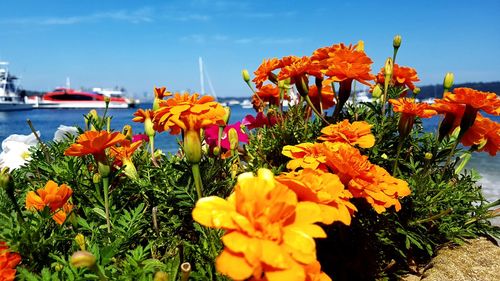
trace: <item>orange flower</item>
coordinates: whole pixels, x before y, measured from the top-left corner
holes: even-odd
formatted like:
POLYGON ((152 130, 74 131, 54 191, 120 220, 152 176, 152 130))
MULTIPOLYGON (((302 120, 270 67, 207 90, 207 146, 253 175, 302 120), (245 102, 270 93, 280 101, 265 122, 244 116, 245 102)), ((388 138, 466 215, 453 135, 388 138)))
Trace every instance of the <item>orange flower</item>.
POLYGON ((394 112, 400 112, 404 114, 415 116, 422 118, 428 118, 433 116, 437 114, 436 110, 433 109, 432 106, 426 103, 415 103, 415 99, 409 98, 400 98, 398 99, 390 99, 389 102, 394 106, 394 112))
POLYGON ((281 81, 289 78, 291 79, 293 83, 297 81, 298 77, 301 77, 305 75, 312 75, 318 77, 322 77, 322 72, 321 74, 320 68, 318 64, 313 64, 309 57, 305 56, 301 58, 294 57, 286 62, 283 62, 281 70, 278 75, 277 79, 281 81))
POLYGON ((272 77, 271 80, 274 79, 275 81, 275 74, 271 71, 273 71, 281 67, 282 63, 281 61, 276 58, 272 58, 272 59, 265 60, 264 59, 262 63, 254 73, 255 75, 254 79, 252 80, 256 85, 257 89, 261 87, 265 81, 272 77))
POLYGON ((453 103, 445 100, 439 99, 435 99, 433 104, 430 106, 439 114, 445 114, 444 118, 439 127, 439 139, 440 141, 457 127, 460 126, 461 119, 464 113, 465 109, 465 105, 453 103))
MULTIPOLYGON (((254 107, 255 110, 259 112, 262 111, 261 108, 265 107, 265 104, 262 104, 262 102, 267 103, 278 106, 280 103, 280 90, 277 86, 270 84, 266 85, 264 85, 256 91, 252 98, 252 103, 254 107)), ((288 98, 285 94, 284 99, 288 99, 288 98)))
POLYGON ((297 202, 297 197, 294 192, 276 181, 272 172, 266 169, 260 169, 256 177, 250 173, 245 173, 239 176, 234 191, 227 200, 213 196, 200 199, 193 210, 192 214, 195 221, 208 227, 225 229, 227 233, 221 238, 225 248, 216 261, 217 270, 235 280, 302 280, 306 280, 306 275, 312 273, 304 266, 316 264, 316 251, 314 238, 326 237, 325 233, 315 222, 321 221, 321 211, 317 204, 309 202, 297 202))
POLYGON ((5 242, 0 241, 0 280, 5 281, 13 281, 15 278, 17 265, 21 262, 21 256, 17 253, 11 252, 9 248, 5 242))
POLYGON ((154 118, 154 111, 153 111, 150 109, 145 109, 147 110, 142 109, 138 109, 133 115, 135 116, 132 120, 132 121, 141 123, 145 123, 146 120, 153 120, 154 118))
POLYGON ((315 108, 319 109, 320 108, 324 110, 326 110, 334 106, 335 104, 335 94, 331 86, 327 81, 323 81, 322 84, 321 96, 319 95, 317 86, 313 85, 309 86, 309 93, 308 95, 315 108), (320 97, 321 98, 321 108, 320 106, 320 97))
POLYGON ((54 212, 62 207, 72 195, 72 189, 65 184, 58 185, 58 184, 51 180, 49 180, 43 189, 38 189, 36 192, 32 191, 28 192, 26 199, 26 208, 29 209, 44 210, 45 206, 49 207, 52 212, 54 212))
POLYGON ((350 226, 351 219, 351 215, 358 209, 349 201, 352 195, 344 186, 337 175, 329 173, 325 173, 318 170, 304 169, 297 172, 283 173, 275 179, 285 185, 295 192, 300 201, 307 201, 317 203, 321 209, 322 217, 322 223, 326 224, 330 224, 335 221, 339 221, 350 226))
POLYGON ((197 131, 210 125, 224 125, 224 121, 223 118, 226 113, 222 106, 218 103, 214 101, 213 97, 209 96, 204 96, 199 99, 199 94, 195 94, 191 95, 187 93, 183 94, 175 93, 173 97, 169 99, 160 102, 160 108, 155 113, 154 122, 157 123, 157 128, 159 132, 169 130, 172 135, 180 134, 182 130, 186 131, 191 130, 195 130, 197 131))
POLYGON ((465 146, 479 145, 477 146, 485 145, 478 151, 484 151, 488 152, 491 156, 495 156, 498 151, 500 151, 500 123, 495 122, 488 118, 483 117, 479 113, 473 125, 464 135, 461 140, 462 144, 465 146))
POLYGON ((48 207, 53 214, 53 218, 58 224, 62 224, 65 221, 67 213, 71 212, 73 206, 67 202, 71 196, 73 191, 70 187, 65 184, 61 184, 60 186, 52 180, 48 181, 43 189, 39 189, 35 192, 31 191, 27 193, 26 200, 26 209, 34 209, 40 211, 47 207, 48 207))
POLYGON ((402 112, 399 122, 398 127, 399 132, 402 137, 406 137, 410 133, 414 123, 415 117, 416 116, 423 118, 428 118, 433 116, 438 113, 432 108, 432 106, 426 103, 415 103, 415 100, 410 98, 400 98, 398 99, 390 99, 389 102, 394 106, 394 112, 402 112))
POLYGON ((52 218, 60 225, 62 225, 65 221, 67 217, 68 214, 72 211, 73 207, 73 205, 69 203, 67 203, 63 205, 62 209, 53 214, 52 218))
POLYGON ((137 179, 138 175, 134 164, 132 160, 133 153, 142 145, 142 141, 132 143, 128 140, 124 140, 120 146, 115 146, 110 148, 110 156, 114 158, 115 165, 120 166, 125 166, 124 172, 129 178, 133 179, 137 179))
POLYGON ((452 93, 449 92, 444 95, 444 100, 459 104, 463 104, 468 105, 477 110, 482 110, 486 113, 496 115, 500 115, 500 100, 495 93, 478 91, 470 88, 455 88, 452 93))
POLYGON ((118 143, 122 142, 126 137, 119 132, 108 133, 107 131, 86 131, 78 137, 76 143, 72 144, 64 153, 64 155, 71 156, 81 156, 91 154, 96 158, 100 157, 105 154, 105 149, 118 143))
POLYGON ((368 157, 361 155, 357 149, 347 144, 341 143, 336 143, 331 145, 330 150, 326 151, 327 166, 338 175, 342 183, 345 185, 355 198, 364 198, 374 209, 377 213, 381 213, 391 206, 395 206, 396 211, 401 210, 401 205, 398 199, 411 193, 407 182, 393 177, 384 169, 369 162, 368 157))
POLYGON ((166 91, 166 87, 162 87, 158 88, 159 87, 154 87, 154 92, 155 98, 162 100, 165 96, 170 96, 171 94, 171 93, 166 91))
POLYGON ((287 163, 287 168, 293 171, 299 168, 307 168, 315 170, 316 169, 323 171, 328 171, 327 167, 325 164, 326 162, 325 151, 328 150, 328 146, 323 143, 302 143, 294 146, 288 145, 283 147, 282 154, 292 159, 287 163))
POLYGON ((336 124, 332 124, 326 127, 321 130, 322 136, 318 137, 318 140, 333 142, 341 142, 349 144, 353 146, 358 145, 362 148, 369 148, 373 146, 375 142, 375 138, 371 131, 372 125, 364 121, 356 121, 351 124, 347 119, 343 120, 343 121, 336 124))
MULTIPOLYGON (((416 87, 412 82, 419 82, 420 80, 417 75, 416 69, 409 67, 400 66, 394 63, 393 68, 392 80, 391 81, 394 86, 399 87, 407 87, 413 91, 416 87)), ((377 83, 384 85, 385 79, 385 67, 382 67, 380 71, 376 77, 377 83)))
MULTIPOLYGON (((373 80, 374 76, 370 73, 372 61, 363 51, 357 51, 356 46, 345 46, 343 43, 333 46, 328 53, 328 58, 323 59, 327 61, 320 61, 319 64, 324 64, 328 68, 321 70, 325 75, 330 77, 327 81, 334 82, 349 81, 356 80, 368 86, 372 85, 367 81, 373 80)), ((314 58, 321 58, 322 56, 318 55, 314 58)))

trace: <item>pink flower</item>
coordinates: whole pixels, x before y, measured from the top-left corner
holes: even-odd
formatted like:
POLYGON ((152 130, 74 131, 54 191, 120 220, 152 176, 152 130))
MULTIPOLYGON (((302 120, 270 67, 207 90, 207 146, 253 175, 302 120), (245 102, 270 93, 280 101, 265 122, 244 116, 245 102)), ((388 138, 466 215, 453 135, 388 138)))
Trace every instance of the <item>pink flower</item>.
POLYGON ((149 142, 149 137, 145 134, 137 134, 132 136, 132 143, 139 142, 137 141, 142 141, 149 142))
POLYGON ((242 124, 246 126, 248 130, 251 130, 255 128, 260 128, 266 126, 271 126, 275 125, 279 121, 277 117, 275 116, 265 116, 263 112, 258 112, 256 117, 252 116, 253 115, 248 115, 242 120, 242 124))
MULTIPOLYGON (((230 150, 230 146, 228 136, 228 132, 232 127, 236 130, 238 134, 238 138, 239 142, 248 143, 248 137, 241 127, 242 123, 240 122, 233 123, 235 124, 225 126, 222 136, 221 141, 221 147, 226 150, 230 150)), ((214 125, 205 128, 205 139, 211 150, 217 146, 219 127, 220 126, 214 125)))

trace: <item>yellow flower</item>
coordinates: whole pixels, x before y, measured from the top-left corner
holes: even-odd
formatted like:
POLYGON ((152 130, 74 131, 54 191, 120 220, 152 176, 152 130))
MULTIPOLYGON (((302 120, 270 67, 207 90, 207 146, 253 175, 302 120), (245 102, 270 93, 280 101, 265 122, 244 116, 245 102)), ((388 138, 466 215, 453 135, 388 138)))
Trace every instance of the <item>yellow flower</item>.
POLYGON ((258 280, 264 277, 270 280, 305 280, 308 273, 305 266, 316 263, 316 250, 314 238, 326 237, 325 233, 320 226, 313 224, 322 220, 321 211, 318 205, 311 202, 297 202, 297 197, 295 193, 275 180, 272 171, 265 169, 260 169, 255 177, 252 173, 245 173, 239 176, 234 191, 227 200, 214 196, 202 198, 197 202, 192 214, 195 221, 208 227, 226 229, 226 233, 222 238, 225 248, 216 261, 217 270, 235 280, 245 280, 252 277, 258 280))

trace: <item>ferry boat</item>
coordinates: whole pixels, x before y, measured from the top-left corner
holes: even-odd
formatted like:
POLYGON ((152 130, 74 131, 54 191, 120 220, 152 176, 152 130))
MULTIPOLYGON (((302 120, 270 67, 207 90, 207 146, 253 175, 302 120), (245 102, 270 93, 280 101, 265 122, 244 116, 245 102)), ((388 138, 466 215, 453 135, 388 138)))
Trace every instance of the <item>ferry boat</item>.
POLYGON ((105 108, 105 99, 109 97, 110 101, 108 107, 111 108, 127 108, 135 106, 135 101, 131 100, 120 95, 112 94, 108 95, 102 92, 96 91, 88 92, 71 89, 72 88, 59 87, 52 91, 47 93, 42 96, 37 96, 29 97, 28 102, 34 105, 35 108, 105 108))
POLYGON ((29 110, 34 107, 30 104, 25 103, 23 92, 25 91, 19 91, 18 87, 17 87, 15 82, 18 78, 10 74, 7 68, 8 62, 0 62, 0 111, 10 111, 29 110))

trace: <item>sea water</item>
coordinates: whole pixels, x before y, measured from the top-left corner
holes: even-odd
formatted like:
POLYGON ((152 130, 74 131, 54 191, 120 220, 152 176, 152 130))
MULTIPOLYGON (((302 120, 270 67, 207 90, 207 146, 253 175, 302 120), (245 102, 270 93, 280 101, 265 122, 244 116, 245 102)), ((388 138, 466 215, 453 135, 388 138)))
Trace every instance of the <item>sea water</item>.
MULTIPOLYGON (((61 125, 84 127, 84 114, 88 113, 88 109, 36 109, 28 111, 0 112, 0 141, 12 134, 30 134, 31 131, 26 121, 27 119, 31 120, 35 130, 40 131, 41 139, 45 141, 53 139, 55 131, 61 125)), ((500 197, 500 155, 493 157, 486 153, 474 153, 466 169, 475 168, 482 176, 480 183, 483 187, 485 196, 491 201, 496 200, 500 197)), ((136 123, 132 121, 133 114, 137 109, 131 108, 129 109, 110 109, 107 114, 112 117, 112 129, 116 130, 120 130, 127 124, 132 126, 133 132, 138 133, 144 131, 142 123, 136 123)), ((179 136, 172 136, 167 132, 163 132, 155 137, 155 142, 156 146, 166 152, 170 152, 175 153, 178 147, 178 140, 179 136)), ((230 123, 241 121, 246 115, 251 114, 255 115, 254 109, 246 109, 237 105, 232 107, 231 118, 230 123)), ((430 119, 424 119, 424 128, 428 131, 436 131, 439 118, 432 118, 430 119)), ((150 108, 151 104, 142 104, 141 108, 150 108)), ((500 117, 490 117, 500 123, 500 117)), ((103 113, 103 110, 98 110, 99 115, 103 113)))

